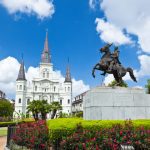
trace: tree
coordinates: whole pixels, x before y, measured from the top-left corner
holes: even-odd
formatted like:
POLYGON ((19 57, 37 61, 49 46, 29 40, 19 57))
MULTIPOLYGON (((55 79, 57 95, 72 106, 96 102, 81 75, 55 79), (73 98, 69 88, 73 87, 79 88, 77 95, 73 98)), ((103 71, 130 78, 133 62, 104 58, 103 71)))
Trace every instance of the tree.
POLYGON ((145 86, 147 89, 147 93, 150 94, 150 78, 149 80, 148 78, 147 83, 145 86))
POLYGON ((50 112, 51 112, 52 109, 50 104, 48 104, 47 100, 42 100, 41 102, 40 100, 40 104, 39 111, 41 112, 42 118, 44 121, 46 118, 46 114, 50 112))
POLYGON ((0 99, 0 117, 12 117, 13 115, 14 107, 13 106, 8 100, 4 99, 0 99))
POLYGON ((51 110, 51 106, 52 105, 48 104, 47 100, 32 100, 34 101, 30 102, 27 108, 28 112, 32 112, 34 119, 37 120, 39 119, 38 116, 39 113, 41 113, 43 121, 44 120, 46 119, 46 114, 50 112, 51 112, 52 108, 51 110))
POLYGON ((26 112, 32 112, 33 116, 36 121, 39 119, 38 116, 39 113, 41 113, 42 117, 43 121, 44 120, 46 119, 46 115, 47 113, 52 112, 51 119, 54 119, 55 116, 57 111, 62 109, 62 106, 58 103, 60 102, 53 102, 50 104, 48 104, 47 100, 32 100, 34 101, 30 102, 27 108, 28 111, 26 112))
POLYGON ((32 112, 33 116, 36 121, 38 120, 38 113, 41 111, 39 110, 41 106, 40 107, 40 103, 39 100, 33 100, 32 103, 31 101, 27 107, 27 112, 29 112, 27 113, 32 112))
POLYGON ((60 110, 62 110, 62 107, 59 102, 52 102, 51 105, 52 112, 51 119, 54 119, 55 116, 57 111, 60 110))
MULTIPOLYGON (((113 80, 112 82, 107 85, 110 87, 112 87, 116 85, 117 84, 116 80, 113 80)), ((125 81, 121 81, 123 82, 118 86, 123 87, 128 87, 128 85, 125 81)))

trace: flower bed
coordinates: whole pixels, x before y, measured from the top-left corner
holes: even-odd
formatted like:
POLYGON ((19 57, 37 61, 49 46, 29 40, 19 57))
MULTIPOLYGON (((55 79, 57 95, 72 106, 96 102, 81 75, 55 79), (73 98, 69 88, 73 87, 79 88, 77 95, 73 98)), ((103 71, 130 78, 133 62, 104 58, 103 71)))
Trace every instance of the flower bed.
POLYGON ((104 149, 111 150, 119 150, 121 145, 131 145, 136 149, 141 149, 148 150, 148 149, 150 146, 150 130, 146 129, 143 127, 141 127, 134 129, 131 121, 126 121, 124 125, 118 124, 114 125, 112 128, 109 128, 101 130, 84 130, 82 126, 80 124, 77 128, 77 131, 75 132, 71 135, 66 137, 64 136, 60 144, 60 149, 65 150, 106 150, 104 149))
POLYGON ((12 139, 14 142, 16 144, 20 146, 24 146, 30 149, 40 149, 42 150, 47 149, 45 148, 49 146, 49 131, 46 125, 46 122, 44 121, 36 121, 38 122, 30 123, 25 123, 17 125, 14 132, 12 139))
POLYGON ((50 137, 51 141, 55 144, 61 143, 59 148, 65 149, 67 150, 67 147, 71 146, 70 149, 76 149, 74 148, 81 149, 92 149, 94 148, 105 149, 106 146, 109 150, 116 146, 117 148, 121 145, 119 144, 124 144, 133 145, 134 147, 139 146, 144 146, 143 144, 147 145, 150 139, 149 140, 150 132, 149 134, 150 128, 150 120, 142 120, 126 121, 128 122, 117 120, 119 121, 113 121, 109 120, 109 121, 104 120, 94 121, 87 121, 80 118, 63 118, 61 119, 48 120, 47 123, 48 127, 50 130, 50 137), (77 129, 77 124, 81 124, 82 129, 80 133, 77 129), (140 135, 144 133, 147 137, 143 137, 140 135))

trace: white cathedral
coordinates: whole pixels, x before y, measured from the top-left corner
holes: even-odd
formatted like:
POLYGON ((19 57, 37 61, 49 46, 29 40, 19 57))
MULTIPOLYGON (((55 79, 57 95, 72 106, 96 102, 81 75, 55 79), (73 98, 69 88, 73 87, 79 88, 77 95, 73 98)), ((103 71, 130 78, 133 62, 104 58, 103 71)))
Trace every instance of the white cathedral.
POLYGON ((33 100, 47 100, 49 104, 50 103, 54 101, 59 101, 62 106, 62 112, 69 114, 72 112, 72 82, 71 78, 69 64, 67 67, 65 79, 63 83, 61 83, 59 78, 57 77, 55 72, 53 69, 53 65, 51 62, 51 58, 50 51, 48 45, 48 33, 46 33, 46 37, 44 45, 44 49, 41 56, 41 61, 39 65, 39 77, 37 78, 33 78, 32 83, 28 85, 28 81, 26 80, 24 66, 24 62, 22 61, 19 72, 18 77, 16 81, 16 90, 15 107, 15 111, 20 114, 26 114, 27 110, 26 109, 29 103, 33 100))

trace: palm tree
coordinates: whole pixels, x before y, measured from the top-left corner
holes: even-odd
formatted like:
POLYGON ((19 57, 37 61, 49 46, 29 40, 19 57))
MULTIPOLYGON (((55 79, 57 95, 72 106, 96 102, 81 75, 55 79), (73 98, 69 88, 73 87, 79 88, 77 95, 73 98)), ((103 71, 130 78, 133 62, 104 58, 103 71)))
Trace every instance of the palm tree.
POLYGON ((62 107, 59 102, 52 102, 51 104, 51 108, 52 112, 51 119, 54 119, 55 116, 57 111, 60 110, 62 110, 62 107))
POLYGON ((27 112, 29 112, 27 113, 32 112, 33 116, 36 121, 40 118, 38 118, 38 113, 40 112, 39 107, 40 109, 40 102, 36 100, 33 100, 32 103, 31 101, 27 107, 27 112))
POLYGON ((41 112, 42 118, 44 121, 46 118, 46 114, 50 112, 51 112, 52 108, 51 110, 51 106, 52 105, 48 104, 47 100, 43 100, 41 101, 40 102, 40 106, 39 111, 41 112))

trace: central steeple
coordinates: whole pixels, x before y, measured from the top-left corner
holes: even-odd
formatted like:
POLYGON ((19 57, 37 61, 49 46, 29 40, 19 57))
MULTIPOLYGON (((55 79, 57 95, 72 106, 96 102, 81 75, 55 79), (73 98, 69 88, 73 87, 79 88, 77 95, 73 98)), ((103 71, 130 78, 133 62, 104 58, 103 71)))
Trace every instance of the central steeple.
POLYGON ((46 31, 46 36, 45 40, 44 47, 41 58, 41 62, 44 63, 51 63, 51 59, 48 45, 48 31, 46 31))

